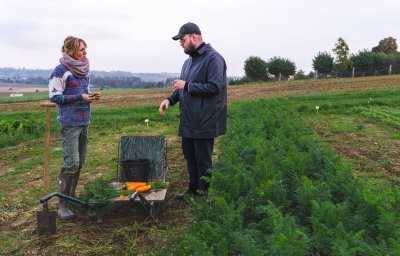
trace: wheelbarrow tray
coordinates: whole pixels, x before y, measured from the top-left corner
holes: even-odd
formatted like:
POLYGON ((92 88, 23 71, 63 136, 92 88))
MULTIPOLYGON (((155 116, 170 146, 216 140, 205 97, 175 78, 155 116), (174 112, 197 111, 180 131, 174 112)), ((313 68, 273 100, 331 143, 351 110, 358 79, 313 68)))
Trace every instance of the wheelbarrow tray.
POLYGON ((79 209, 86 209, 89 216, 93 215, 92 212, 95 212, 96 219, 98 223, 102 223, 104 215, 108 209, 116 205, 123 204, 129 204, 132 206, 134 206, 136 202, 140 202, 149 215, 153 220, 156 220, 159 209, 160 202, 164 201, 167 193, 168 188, 163 188, 161 189, 152 189, 149 191, 141 193, 137 192, 133 192, 130 195, 126 196, 122 199, 118 197, 111 201, 97 202, 90 201, 88 202, 83 201, 76 198, 65 195, 58 192, 54 192, 47 195, 40 199, 40 203, 44 204, 53 197, 57 197, 66 201, 75 207, 79 209))
MULTIPOLYGON (((148 201, 155 201, 160 202, 165 200, 167 190, 166 188, 164 189, 153 189, 149 191, 141 193, 142 196, 148 201)), ((124 199, 115 198, 115 202, 125 202, 132 201, 132 195, 128 195, 130 196, 125 196, 124 199)), ((141 198, 137 197, 133 200, 136 202, 140 201, 140 199, 141 198)))

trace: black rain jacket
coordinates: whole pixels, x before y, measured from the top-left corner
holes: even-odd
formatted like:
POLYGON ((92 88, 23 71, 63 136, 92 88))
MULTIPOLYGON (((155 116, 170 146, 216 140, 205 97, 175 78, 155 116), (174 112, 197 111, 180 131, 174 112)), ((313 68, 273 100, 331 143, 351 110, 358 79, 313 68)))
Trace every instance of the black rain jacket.
POLYGON ((212 48, 210 44, 205 44, 197 50, 197 53, 187 59, 182 68, 180 79, 187 82, 184 90, 175 90, 168 99, 169 99, 171 106, 175 104, 179 101, 180 111, 180 115, 179 136, 190 138, 214 138, 226 133, 227 123, 227 90, 226 63, 222 56, 212 48))

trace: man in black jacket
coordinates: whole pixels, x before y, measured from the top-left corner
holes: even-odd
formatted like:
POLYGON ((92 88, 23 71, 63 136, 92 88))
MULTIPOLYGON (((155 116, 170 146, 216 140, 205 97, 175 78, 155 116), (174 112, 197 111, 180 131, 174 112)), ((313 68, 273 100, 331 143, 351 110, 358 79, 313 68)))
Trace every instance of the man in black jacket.
POLYGON ((172 40, 179 40, 184 51, 190 57, 185 61, 181 71, 180 80, 173 80, 174 91, 169 97, 161 102, 159 109, 161 115, 165 115, 165 109, 175 104, 179 101, 180 113, 179 136, 182 136, 182 148, 184 156, 187 162, 187 167, 189 175, 189 182, 188 189, 185 193, 177 195, 176 199, 183 199, 186 194, 191 194, 202 195, 207 193, 209 185, 202 177, 210 177, 208 170, 212 168, 212 154, 214 143, 214 138, 226 133, 227 119, 227 90, 226 63, 222 56, 209 45, 204 43, 199 27, 195 24, 190 22, 185 24, 179 29, 179 33, 172 40))

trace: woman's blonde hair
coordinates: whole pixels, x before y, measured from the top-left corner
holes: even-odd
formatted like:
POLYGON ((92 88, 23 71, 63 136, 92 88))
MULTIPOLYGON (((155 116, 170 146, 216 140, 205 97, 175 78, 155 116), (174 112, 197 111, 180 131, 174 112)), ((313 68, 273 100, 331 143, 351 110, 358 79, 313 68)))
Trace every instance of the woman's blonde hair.
POLYGON ((81 41, 87 48, 87 46, 86 42, 82 39, 71 36, 68 36, 64 41, 64 43, 61 49, 62 53, 65 53, 71 56, 73 55, 75 51, 79 48, 81 41))

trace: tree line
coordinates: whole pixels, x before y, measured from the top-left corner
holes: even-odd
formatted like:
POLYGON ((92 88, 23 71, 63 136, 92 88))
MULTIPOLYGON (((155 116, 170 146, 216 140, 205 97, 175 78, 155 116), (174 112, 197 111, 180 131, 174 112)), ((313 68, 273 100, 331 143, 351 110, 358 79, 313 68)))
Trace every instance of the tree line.
MULTIPOLYGON (((117 88, 162 88, 168 85, 172 84, 173 78, 168 78, 162 81, 143 81, 141 78, 133 76, 128 77, 122 76, 97 76, 93 75, 89 78, 92 85, 100 89, 117 88)), ((0 78, 0 82, 4 83, 8 83, 36 85, 44 85, 48 84, 50 78, 38 76, 34 77, 24 77, 14 76, 12 77, 4 78, 0 78)))
POLYGON ((326 51, 318 52, 316 56, 312 59, 312 65, 314 70, 307 74, 302 70, 296 71, 296 64, 289 59, 279 57, 275 56, 266 61, 257 56, 251 56, 245 60, 244 65, 245 76, 238 79, 231 80, 229 84, 240 84, 250 82, 287 79, 290 78, 299 79, 318 78, 341 77, 370 76, 377 75, 400 74, 400 54, 397 50, 398 46, 395 38, 389 37, 380 40, 378 45, 374 47, 370 50, 364 49, 355 54, 350 54, 348 45, 344 39, 340 37, 332 50, 335 56, 326 51))

